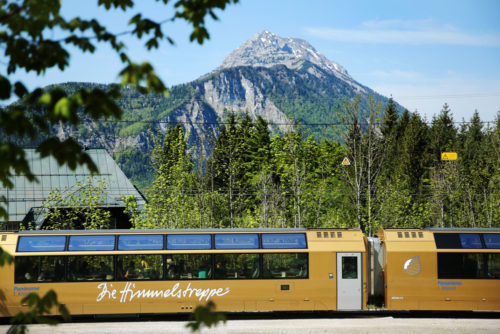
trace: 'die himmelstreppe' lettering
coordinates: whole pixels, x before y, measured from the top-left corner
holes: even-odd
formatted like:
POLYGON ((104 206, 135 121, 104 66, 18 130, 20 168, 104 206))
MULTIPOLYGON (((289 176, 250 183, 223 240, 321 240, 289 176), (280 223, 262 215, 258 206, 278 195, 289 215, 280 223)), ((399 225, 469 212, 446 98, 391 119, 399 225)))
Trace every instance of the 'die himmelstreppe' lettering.
POLYGON ((145 289, 136 289, 135 283, 127 282, 124 288, 120 290, 113 287, 114 284, 102 283, 97 286, 98 292, 96 300, 98 302, 105 300, 115 300, 119 299, 120 303, 130 302, 138 298, 183 298, 198 297, 199 301, 205 300, 207 301, 212 297, 216 296, 220 297, 227 294, 231 291, 228 287, 224 288, 211 288, 203 289, 191 288, 191 282, 184 288, 180 287, 180 283, 176 283, 169 289, 161 289, 157 290, 145 289))

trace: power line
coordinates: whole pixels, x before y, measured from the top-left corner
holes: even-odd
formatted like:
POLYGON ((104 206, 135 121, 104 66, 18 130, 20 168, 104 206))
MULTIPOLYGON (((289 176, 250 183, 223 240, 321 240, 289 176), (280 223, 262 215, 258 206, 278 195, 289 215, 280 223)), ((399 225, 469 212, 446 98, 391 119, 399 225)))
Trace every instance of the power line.
MULTIPOLYGON (((91 120, 87 122, 92 123, 125 123, 134 124, 138 123, 149 124, 175 124, 198 125, 230 125, 231 123, 226 121, 216 122, 196 122, 176 120, 175 121, 159 120, 139 120, 135 121, 131 120, 116 120, 105 119, 97 121, 91 120)), ((354 123, 340 122, 307 123, 299 122, 278 123, 269 123, 269 125, 286 126, 292 126, 290 127, 299 126, 350 126, 354 123)), ((383 122, 368 122, 357 122, 361 125, 366 125, 371 124, 375 126, 380 126, 384 124, 383 122)), ((453 121, 452 124, 471 124, 476 122, 470 121, 453 121)), ((496 121, 479 121, 480 124, 485 124, 496 123, 496 121)), ((422 122, 422 124, 432 125, 434 123, 432 122, 422 122)), ((240 125, 243 123, 238 121, 232 124, 240 125)))
MULTIPOLYGON (((495 97, 499 96, 500 98, 500 92, 493 92, 491 93, 469 93, 453 94, 431 95, 419 95, 397 96, 398 99, 423 100, 434 99, 446 99, 469 98, 474 98, 491 97, 495 97)), ((396 100, 396 98, 393 99, 396 100)))

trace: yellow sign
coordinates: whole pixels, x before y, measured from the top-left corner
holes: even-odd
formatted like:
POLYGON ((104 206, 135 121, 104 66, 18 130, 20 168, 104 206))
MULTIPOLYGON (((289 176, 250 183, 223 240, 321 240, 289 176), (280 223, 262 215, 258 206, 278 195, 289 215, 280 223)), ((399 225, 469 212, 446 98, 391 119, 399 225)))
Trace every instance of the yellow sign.
POLYGON ((457 160, 458 156, 456 152, 442 152, 441 155, 441 160, 444 161, 457 160))
POLYGON ((342 165, 347 166, 351 164, 349 159, 346 157, 345 157, 342 162, 342 165))

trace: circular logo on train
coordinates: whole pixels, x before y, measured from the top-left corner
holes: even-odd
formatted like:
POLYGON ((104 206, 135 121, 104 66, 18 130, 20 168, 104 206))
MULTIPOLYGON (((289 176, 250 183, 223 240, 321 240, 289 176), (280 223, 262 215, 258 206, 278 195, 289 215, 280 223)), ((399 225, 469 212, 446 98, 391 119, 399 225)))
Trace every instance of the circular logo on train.
POLYGON ((421 264, 419 258, 419 256, 416 256, 412 258, 407 260, 404 264, 404 271, 407 275, 412 276, 417 276, 421 271, 421 264))

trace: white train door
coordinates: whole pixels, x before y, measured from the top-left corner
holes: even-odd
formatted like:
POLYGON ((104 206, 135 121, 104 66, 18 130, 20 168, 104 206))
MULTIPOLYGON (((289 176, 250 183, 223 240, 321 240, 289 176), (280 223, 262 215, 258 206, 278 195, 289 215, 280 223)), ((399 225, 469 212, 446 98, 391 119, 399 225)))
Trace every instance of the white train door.
POLYGON ((362 290, 361 253, 337 253, 337 310, 362 310, 362 290))

